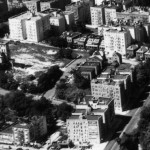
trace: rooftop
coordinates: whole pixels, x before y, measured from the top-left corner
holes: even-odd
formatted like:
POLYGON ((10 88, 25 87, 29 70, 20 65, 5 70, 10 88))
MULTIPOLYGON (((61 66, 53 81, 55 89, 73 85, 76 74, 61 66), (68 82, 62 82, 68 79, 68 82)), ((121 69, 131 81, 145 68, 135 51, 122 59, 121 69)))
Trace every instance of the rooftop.
POLYGON ((101 119, 101 115, 87 115, 87 120, 99 120, 100 117, 101 119))
POLYGON ((87 102, 88 105, 89 103, 89 101, 94 101, 98 103, 100 105, 108 105, 110 102, 111 101, 113 100, 110 98, 99 97, 95 97, 91 95, 87 95, 84 97, 86 102, 87 102))
POLYGON ((30 125, 26 123, 18 123, 20 124, 16 124, 16 125, 12 127, 15 128, 20 128, 29 129, 30 127, 30 125))
POLYGON ((99 66, 99 62, 86 62, 82 65, 85 66, 99 66))
POLYGON ((76 109, 74 113, 82 113, 82 114, 86 112, 86 110, 84 109, 76 109))
POLYGON ((119 82, 114 81, 111 79, 105 79, 107 80, 101 79, 94 79, 90 82, 96 84, 110 85, 114 85, 113 86, 120 84, 122 84, 122 81, 117 81, 119 82))
POLYGON ((62 33, 62 36, 65 37, 70 37, 74 38, 82 34, 79 32, 68 32, 66 31, 62 33))
POLYGON ((30 20, 28 19, 32 20, 30 19, 34 20, 37 20, 41 18, 42 17, 46 16, 46 14, 40 13, 35 14, 37 15, 32 15, 32 12, 31 14, 28 10, 28 12, 25 12, 12 17, 9 19, 13 19, 24 20, 30 20))
POLYGON ((148 51, 150 49, 146 46, 142 46, 136 51, 139 53, 144 53, 148 51))
POLYGON ((92 68, 87 68, 79 67, 79 69, 78 70, 82 72, 92 72, 96 69, 92 68))
POLYGON ((131 50, 132 51, 138 49, 139 46, 136 44, 137 45, 132 45, 127 48, 127 50, 131 50))
POLYGON ((93 111, 91 112, 95 113, 99 113, 102 112, 100 113, 106 112, 104 111, 108 108, 103 109, 99 108, 97 109, 93 109, 93 111))
POLYGON ((69 117, 69 121, 71 119, 79 119, 79 116, 81 115, 71 115, 73 116, 69 117))

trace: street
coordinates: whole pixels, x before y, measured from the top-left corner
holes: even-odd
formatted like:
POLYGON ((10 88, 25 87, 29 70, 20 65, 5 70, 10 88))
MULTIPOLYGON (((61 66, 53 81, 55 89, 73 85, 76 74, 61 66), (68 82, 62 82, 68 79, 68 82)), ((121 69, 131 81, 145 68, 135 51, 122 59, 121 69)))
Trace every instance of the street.
MULTIPOLYGON (((122 132, 119 137, 120 138, 122 138, 123 134, 123 132, 127 133, 127 134, 131 132, 135 129, 136 129, 140 118, 140 114, 142 107, 140 107, 133 110, 130 110, 130 111, 133 116, 129 123, 127 124, 122 132)), ((119 144, 114 140, 110 141, 107 145, 104 150, 119 150, 120 148, 119 144)), ((144 106, 146 106, 150 104, 150 95, 146 98, 141 100, 144 102, 143 105, 144 106)))

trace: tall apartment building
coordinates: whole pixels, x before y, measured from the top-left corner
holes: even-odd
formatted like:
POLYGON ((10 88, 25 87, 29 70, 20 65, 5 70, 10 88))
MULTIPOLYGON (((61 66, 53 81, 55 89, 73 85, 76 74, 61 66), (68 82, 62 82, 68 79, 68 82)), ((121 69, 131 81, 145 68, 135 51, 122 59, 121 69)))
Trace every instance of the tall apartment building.
POLYGON ((74 17, 74 13, 70 11, 64 11, 63 13, 65 18, 67 27, 71 27, 70 28, 74 25, 75 22, 74 17))
POLYGON ((110 98, 114 99, 114 104, 115 112, 122 112, 123 110, 123 109, 125 102, 126 98, 125 93, 124 82, 122 81, 117 82, 110 80, 106 81, 108 80, 94 79, 91 82, 91 88, 92 96, 99 98, 98 97, 110 98))
POLYGON ((106 54, 111 54, 115 52, 113 51, 115 51, 121 54, 121 55, 125 55, 126 54, 126 50, 127 48, 131 43, 131 36, 129 31, 127 30, 118 30, 108 29, 110 30, 106 30, 104 34, 105 50, 106 54))
POLYGON ((102 126, 102 116, 95 116, 93 115, 85 117, 81 115, 73 115, 68 119, 67 120, 67 126, 68 138, 74 142, 76 144, 81 144, 90 142, 92 144, 98 144, 100 143, 102 138, 100 132, 101 134, 102 126))
POLYGON ((14 138, 14 143, 19 144, 27 144, 31 142, 29 141, 35 140, 35 139, 40 137, 41 136, 45 135, 47 132, 47 128, 46 117, 44 116, 37 117, 36 116, 32 117, 32 118, 29 123, 21 123, 17 124, 12 127, 14 138))
POLYGON ((41 15, 33 17, 29 18, 31 19, 26 20, 26 26, 27 40, 29 41, 38 42, 42 40, 43 38, 44 40, 44 33, 47 32, 45 31, 50 29, 49 16, 44 14, 41 14, 41 15))
POLYGON ((104 11, 104 7, 102 6, 99 6, 95 7, 90 7, 91 17, 91 24, 93 25, 100 26, 98 25, 103 25, 105 23, 104 16, 105 18, 104 11))
POLYGON ((57 8, 58 4, 59 3, 55 0, 51 0, 53 1, 40 1, 40 11, 42 11, 52 8, 57 8))
POLYGON ((95 0, 95 5, 101 5, 103 1, 104 0, 95 0))
POLYGON ((9 22, 10 36, 11 39, 21 40, 25 40, 26 39, 30 41, 37 42, 38 42, 43 39, 44 35, 44 32, 50 28, 49 18, 47 14, 38 13, 35 15, 30 14, 32 13, 27 12, 26 13, 20 14, 20 15, 9 18, 9 22))
POLYGON ((132 20, 130 21, 134 23, 136 21, 137 23, 138 20, 144 23, 149 23, 150 21, 150 17, 149 12, 141 11, 132 11, 131 9, 126 11, 120 12, 115 13, 117 14, 117 18, 120 19, 124 19, 122 20, 126 19, 131 18, 130 20, 132 20))
POLYGON ((24 4, 30 12, 35 13, 39 12, 40 10, 40 0, 31 0, 29 1, 25 1, 23 2, 24 4))
POLYGON ((81 2, 76 2, 78 3, 72 3, 66 6, 65 9, 67 11, 71 11, 75 14, 74 15, 75 22, 79 21, 84 22, 86 17, 85 18, 84 8, 81 2))
POLYGON ((19 2, 18 0, 11 0, 13 1, 7 0, 7 4, 8 10, 9 11, 14 8, 20 8, 24 6, 23 2, 19 2))
POLYGON ((27 13, 21 13, 23 14, 18 14, 20 15, 16 16, 9 18, 9 23, 10 37, 11 39, 22 40, 26 39, 27 38, 26 29, 26 23, 25 23, 28 18, 31 17, 31 14, 27 13))
POLYGON ((107 24, 111 21, 113 21, 117 19, 116 10, 116 8, 114 7, 105 7, 105 24, 107 24))
POLYGON ((31 127, 32 129, 31 125, 25 124, 26 123, 22 124, 18 124, 13 127, 14 139, 14 143, 19 144, 17 145, 25 143, 26 144, 31 143, 29 142, 33 139, 30 137, 31 131, 31 127))
POLYGON ((65 18, 64 17, 59 15, 54 15, 56 16, 50 17, 49 21, 50 19, 50 24, 51 26, 55 31, 60 33, 60 34, 64 32, 65 30, 65 18))

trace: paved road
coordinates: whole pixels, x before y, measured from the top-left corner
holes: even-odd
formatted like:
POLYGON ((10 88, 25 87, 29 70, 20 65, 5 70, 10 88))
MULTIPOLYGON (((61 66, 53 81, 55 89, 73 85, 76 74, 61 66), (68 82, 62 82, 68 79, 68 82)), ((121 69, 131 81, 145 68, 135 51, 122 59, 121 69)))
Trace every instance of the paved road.
MULTIPOLYGON (((119 138, 122 138, 123 134, 123 132, 128 133, 132 132, 133 130, 133 129, 137 128, 137 124, 140 118, 141 107, 137 109, 134 115, 130 121, 126 126, 120 135, 119 138)), ((106 146, 105 150, 120 150, 120 147, 118 143, 114 140, 110 142, 109 145, 106 146)))
MULTIPOLYGON (((120 139, 123 135, 123 132, 128 133, 132 132, 136 127, 137 129, 137 123, 138 123, 140 118, 140 114, 142 107, 139 108, 135 110, 137 111, 133 110, 131 110, 131 112, 133 115, 132 119, 130 121, 126 126, 120 136, 120 139)), ((120 150, 120 147, 114 139, 113 141, 109 142, 105 149, 106 150, 120 150)), ((142 105, 146 106, 150 104, 150 95, 146 98, 145 102, 143 99, 144 104, 142 105)))
MULTIPOLYGON (((75 68, 77 64, 85 61, 87 59, 83 58, 79 58, 81 59, 77 59, 71 64, 66 68, 63 68, 64 73, 61 78, 65 78, 65 76, 69 76, 70 75, 69 72, 73 69, 71 68, 75 68)), ((44 96, 48 99, 52 98, 53 96, 54 98, 55 93, 56 85, 54 88, 46 92, 44 96)))

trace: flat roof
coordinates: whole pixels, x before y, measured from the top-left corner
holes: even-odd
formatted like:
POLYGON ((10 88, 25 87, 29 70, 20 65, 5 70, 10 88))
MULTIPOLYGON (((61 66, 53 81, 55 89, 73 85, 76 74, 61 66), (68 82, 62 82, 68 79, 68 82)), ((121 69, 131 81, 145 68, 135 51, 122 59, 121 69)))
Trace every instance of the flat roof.
POLYGON ((122 79, 123 80, 127 78, 127 76, 128 76, 130 75, 122 74, 117 74, 119 75, 114 75, 113 79, 122 79))
POLYGON ((20 124, 22 123, 18 124, 16 124, 16 125, 12 127, 14 128, 22 128, 27 129, 31 126, 28 124, 24 123, 20 124))
POLYGON ((25 11, 27 12, 24 12, 15 16, 14 16, 9 19, 15 19, 22 20, 26 19, 27 20, 37 20, 41 18, 42 17, 47 16, 47 14, 39 13, 35 14, 37 15, 32 16, 32 13, 25 11))
POLYGON ((74 113, 85 113, 86 111, 86 109, 76 109, 74 113))
POLYGON ((87 120, 99 120, 99 118, 103 117, 100 115, 87 115, 87 120))
POLYGON ((99 62, 86 62, 82 65, 85 66, 98 66, 99 64, 99 62))
POLYGON ((107 80, 101 79, 95 79, 91 80, 91 83, 99 84, 108 85, 113 85, 122 84, 124 82, 120 81, 117 81, 119 82, 114 81, 111 79, 105 79, 107 80))
POLYGON ((69 121, 71 119, 79 119, 79 115, 73 115, 69 117, 69 121))
POLYGON ((99 109, 92 109, 94 110, 91 112, 99 113, 97 112, 102 113, 106 111, 106 107, 105 109, 97 108, 99 109))
POLYGON ((87 72, 91 72, 95 70, 94 68, 87 68, 79 67, 79 69, 78 70, 82 72, 85 72, 83 71, 87 72))
POLYGON ((136 44, 137 45, 132 45, 127 48, 127 50, 132 50, 130 51, 138 49, 139 46, 136 44))
POLYGON ((84 97, 86 102, 87 102, 88 105, 89 103, 89 101, 98 101, 96 102, 100 105, 108 105, 110 102, 111 101, 113 100, 110 98, 99 97, 95 97, 91 95, 87 95, 84 97))

